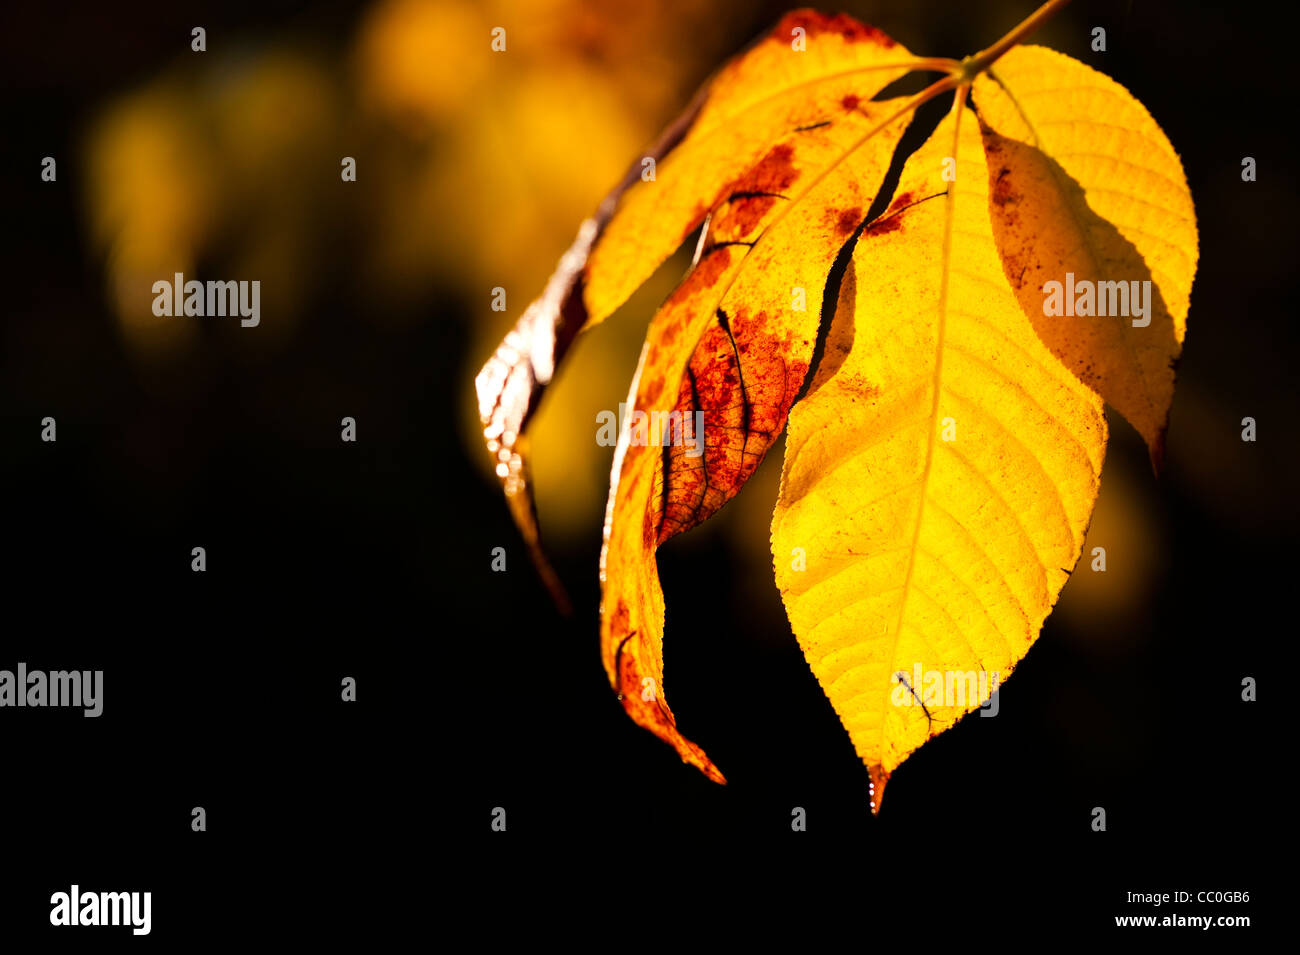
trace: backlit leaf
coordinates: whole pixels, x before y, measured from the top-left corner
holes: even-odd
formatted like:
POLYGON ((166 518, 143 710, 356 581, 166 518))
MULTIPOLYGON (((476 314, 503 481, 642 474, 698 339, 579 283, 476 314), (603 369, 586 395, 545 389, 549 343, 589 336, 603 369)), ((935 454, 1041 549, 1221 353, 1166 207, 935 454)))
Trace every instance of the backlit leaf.
POLYGON ((601 648, 604 667, 627 712, 716 782, 724 777, 702 750, 682 735, 662 693, 665 602, 654 555, 661 542, 706 520, 738 492, 788 424, 786 456, 771 535, 776 579, 797 641, 869 772, 876 809, 890 774, 924 742, 985 703, 1025 657, 1076 563, 1097 495, 1107 438, 1103 401, 1109 401, 1139 429, 1158 464, 1198 251, 1194 212, 1177 155, 1142 105, 1110 79, 1052 50, 1012 47, 1063 3, 1052 0, 995 44, 962 62, 915 58, 889 38, 848 18, 798 11, 724 68, 652 152, 655 176, 630 175, 590 221, 548 288, 478 378, 486 435, 509 488, 518 432, 577 326, 603 320, 702 224, 693 266, 651 322, 615 451, 601 560, 601 648), (1045 304, 1053 284, 1147 283, 1151 301, 1137 290, 1118 315, 1057 314, 1045 304), (905 162, 895 153, 916 106, 951 90, 949 115, 905 162), (911 99, 875 98, 907 69, 948 74, 911 99), (887 169, 901 161, 898 184, 883 197, 887 169))
MULTIPOLYGON (((847 28, 821 37, 833 54, 814 60, 790 49, 788 23, 815 21, 791 17, 719 80, 751 97, 741 110, 745 130, 732 131, 729 116, 694 131, 663 165, 664 179, 633 188, 592 258, 594 275, 611 247, 624 256, 667 255, 683 235, 660 232, 662 206, 676 207, 692 229, 707 209, 710 219, 693 270, 652 322, 629 405, 655 419, 674 411, 686 429, 703 413, 703 454, 693 457, 685 443, 663 446, 652 427, 649 443, 624 429, 616 451, 602 565, 602 652, 607 671, 631 717, 674 745, 685 759, 721 781, 721 775, 703 753, 680 735, 662 692, 663 597, 653 554, 663 540, 702 521, 736 493, 784 427, 786 414, 803 383, 814 350, 827 264, 866 216, 908 118, 899 101, 870 102, 873 96, 901 71, 875 69, 881 56, 898 56, 899 47, 875 31, 847 28), (753 102, 753 85, 775 76, 798 87, 795 95, 775 95, 753 102), (817 64, 826 79, 778 67, 786 59, 817 64), (718 167, 726 176, 701 179, 690 172, 718 167), (805 310, 793 309, 795 288, 803 291, 805 310), (657 689, 652 700, 643 699, 646 679, 657 689), (864 70, 850 69, 854 49, 864 70), (746 82, 725 83, 739 74, 746 82)), ((619 284, 608 296, 614 301, 627 291, 619 284)))
POLYGON ((906 164, 892 208, 863 233, 854 252, 855 293, 842 296, 833 347, 841 350, 834 373, 818 383, 792 412, 781 491, 771 530, 777 580, 803 651, 872 775, 878 800, 885 780, 910 752, 988 698, 963 692, 963 702, 914 698, 905 689, 917 673, 977 671, 1006 679, 1032 642, 1078 557, 1097 491, 1106 437, 1101 401, 1046 350, 1017 303, 1000 267, 989 216, 983 149, 973 114, 950 116, 906 164), (788 556, 797 546, 806 552, 806 570, 794 571, 788 556), (944 157, 956 157, 956 182, 942 180, 944 157))
POLYGON ((1174 366, 1182 345, 1198 247, 1194 209, 1178 155, 1145 108, 1117 82, 1070 58, 1040 46, 1014 48, 974 84, 973 98, 985 127, 994 229, 1007 276, 1044 342, 1064 363, 1126 417, 1146 439, 1154 462, 1159 464, 1174 382, 1174 366), (1136 320, 1126 315, 1063 318, 1044 316, 1044 283, 1065 282, 1069 272, 1077 282, 1150 282, 1150 314, 1136 320))

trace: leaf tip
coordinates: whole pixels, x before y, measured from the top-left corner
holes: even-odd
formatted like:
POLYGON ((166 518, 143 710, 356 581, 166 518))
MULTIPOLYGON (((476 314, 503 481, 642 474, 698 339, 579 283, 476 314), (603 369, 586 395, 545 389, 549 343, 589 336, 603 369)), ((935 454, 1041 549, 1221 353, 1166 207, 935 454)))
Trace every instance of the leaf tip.
POLYGON ((617 696, 625 711, 636 724, 646 729, 675 749, 683 762, 696 767, 710 780, 720 785, 726 785, 727 780, 703 749, 685 737, 677 727, 675 717, 664 699, 659 695, 648 700, 642 696, 642 679, 633 654, 628 654, 623 661, 623 666, 620 670, 622 691, 617 691, 617 696))
POLYGON ((706 777, 712 781, 720 785, 727 785, 727 781, 725 777, 717 767, 706 757, 704 761, 705 765, 698 766, 706 777))
POLYGON ((882 766, 876 765, 868 765, 869 783, 868 792, 870 809, 873 816, 878 816, 883 799, 885 787, 890 777, 890 773, 884 771, 882 766))
POLYGON ((509 478, 501 478, 509 511, 522 538, 535 569, 552 600, 556 610, 564 618, 572 617, 573 608, 563 584, 547 558, 541 542, 534 501, 527 476, 527 462, 521 447, 513 456, 519 463, 513 467, 509 478))

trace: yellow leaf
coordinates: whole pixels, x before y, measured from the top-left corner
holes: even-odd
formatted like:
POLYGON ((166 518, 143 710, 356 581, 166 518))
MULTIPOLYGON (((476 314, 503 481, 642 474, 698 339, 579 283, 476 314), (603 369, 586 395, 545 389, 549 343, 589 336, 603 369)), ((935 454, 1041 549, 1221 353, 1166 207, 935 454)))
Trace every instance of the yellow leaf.
MULTIPOLYGON (((522 435, 538 400, 578 331, 607 317, 712 213, 719 218, 710 228, 714 242, 746 242, 795 195, 804 193, 843 154, 874 135, 887 107, 869 102, 881 89, 913 68, 926 65, 885 35, 850 18, 803 10, 790 13, 762 40, 726 67, 632 169, 592 218, 586 221, 539 299, 531 304, 475 379, 483 433, 514 516, 539 569, 561 608, 568 600, 542 555, 529 487, 528 462, 522 435)), ((815 329, 825 271, 785 269, 804 284, 807 312, 815 329)), ((843 225, 855 210, 864 216, 871 200, 842 204, 820 229, 846 238, 858 224, 843 225)), ((719 246, 719 253, 702 265, 705 271, 719 269, 731 246, 719 246)), ((678 328, 684 343, 693 344, 703 327, 678 328)), ((812 347, 809 333, 804 357, 790 359, 805 366, 812 347)), ((888 133, 896 144, 905 121, 888 133)), ((788 402, 772 420, 782 426, 788 402)), ((876 187, 884 166, 865 186, 876 187)), ((786 287, 783 298, 788 307, 794 289, 786 287)), ((862 194, 855 182, 846 198, 862 194)))
POLYGON ((834 374, 821 376, 791 414, 782 485, 771 529, 776 575, 795 634, 873 779, 877 806, 890 773, 916 748, 986 700, 996 680, 1005 680, 1032 643, 1078 556, 1097 490, 1106 437, 1101 402, 1042 345, 1003 275, 989 217, 986 164, 975 117, 963 110, 950 115, 906 164, 891 208, 860 236, 854 255, 854 282, 846 282, 829 348, 839 349, 834 374), (794 570, 788 556, 797 547, 806 553, 806 570, 794 570), (943 179, 947 159, 955 159, 956 182, 943 179), (945 681, 936 696, 932 673, 945 681))
POLYGON ((700 127, 663 163, 664 178, 635 188, 592 254, 588 296, 595 287, 600 305, 588 303, 593 317, 624 293, 624 285, 598 285, 593 276, 614 271, 604 254, 614 248, 637 284, 647 261, 676 247, 682 235, 662 230, 665 210, 683 210, 711 195, 694 213, 675 216, 695 222, 707 212, 711 219, 691 272, 653 320, 628 405, 649 417, 644 438, 625 427, 616 450, 602 561, 602 654, 607 673, 632 718, 673 745, 686 760, 721 782, 721 774, 696 746, 683 738, 664 699, 662 649, 664 605, 654 554, 660 542, 706 519, 739 490, 783 428, 787 412, 802 386, 814 350, 828 263, 864 220, 908 119, 900 100, 869 101, 898 71, 876 69, 882 51, 898 48, 875 31, 848 28, 846 19, 831 20, 843 29, 813 34, 810 47, 830 51, 816 60, 790 48, 791 23, 820 22, 802 16, 786 22, 719 78, 725 103, 743 100, 744 106, 721 120, 702 110, 703 136, 693 140, 700 127), (675 420, 694 439, 696 412, 700 412, 701 455, 683 441, 666 444, 654 421, 675 420), (798 94, 759 97, 772 77, 797 77, 798 94), (815 63, 824 80, 779 65, 788 60, 815 63), (865 71, 851 69, 845 51, 857 43, 865 71), (644 686, 654 686, 653 699, 645 699, 644 686), (727 125, 739 117, 744 129, 727 125))
MULTIPOLYGON (((762 41, 722 70, 703 93, 699 109, 682 141, 658 164, 652 181, 643 177, 644 166, 632 168, 639 181, 623 195, 588 264, 584 297, 591 324, 607 318, 703 221, 706 214, 736 192, 735 186, 785 139, 799 144, 798 154, 789 158, 790 175, 749 185, 783 188, 786 179, 808 178, 869 129, 872 118, 863 106, 885 86, 904 75, 916 62, 911 53, 884 34, 844 16, 828 17, 808 9, 789 13, 762 41), (804 49, 795 49, 796 30, 804 31, 804 49)), ((745 201, 737 212, 752 220, 779 201, 773 197, 755 196, 745 201)))
POLYGON ((1097 494, 1107 437, 1102 398, 1110 399, 1143 433, 1157 462, 1197 254, 1194 215, 1176 155, 1141 105, 1110 80, 1051 51, 1011 49, 1064 3, 1051 0, 994 44, 961 62, 912 58, 884 36, 849 19, 799 11, 725 69, 655 149, 656 175, 629 181, 589 221, 551 284, 478 378, 489 447, 506 461, 505 425, 523 419, 577 322, 602 319, 703 221, 693 267, 650 325, 615 454, 601 561, 603 665, 627 712, 717 782, 724 778, 702 750, 682 735, 662 693, 665 603, 654 556, 660 543, 708 518, 739 491, 789 420, 786 455, 771 537, 776 577, 794 633, 871 776, 875 809, 891 773, 924 742, 987 702, 1028 651, 1077 561, 1097 494), (1152 299, 1136 291, 1124 317, 1064 316, 1045 308, 1045 286, 1151 281, 1152 299), (877 194, 915 106, 954 90, 951 113, 905 164, 888 203, 877 194), (909 101, 873 99, 903 68, 948 74, 909 101), (966 106, 974 84, 979 113, 966 106), (982 75, 997 62, 1000 81, 982 75), (837 286, 835 309, 822 299, 837 286))
POLYGON ((1005 272, 1046 346, 1135 426, 1148 443, 1154 463, 1159 464, 1174 382, 1174 368, 1185 334, 1189 297, 1197 263, 1198 243, 1193 205, 1178 155, 1146 109, 1122 85, 1081 63, 1049 49, 1032 46, 1014 48, 974 84, 973 97, 986 132, 994 229, 1005 272), (1119 316, 1044 315, 1046 282, 1060 282, 1066 301, 1067 272, 1074 286, 1096 296, 1091 310, 1125 311, 1119 316), (1149 314, 1136 317, 1132 292, 1149 288, 1149 314))

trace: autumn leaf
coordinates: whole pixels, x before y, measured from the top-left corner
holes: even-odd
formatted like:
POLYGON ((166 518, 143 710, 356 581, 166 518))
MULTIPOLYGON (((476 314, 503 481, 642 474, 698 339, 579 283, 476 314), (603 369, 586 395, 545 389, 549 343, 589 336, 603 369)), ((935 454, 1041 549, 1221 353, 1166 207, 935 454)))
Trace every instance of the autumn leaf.
POLYGON ((896 673, 915 684, 914 672, 1010 674, 1035 638, 1079 554, 1097 491, 1107 433, 1100 399, 1046 350, 1003 277, 989 215, 984 153, 973 116, 958 108, 905 164, 896 208, 862 233, 854 252, 855 286, 834 319, 852 326, 837 369, 792 412, 772 537, 778 586, 805 655, 871 773, 878 798, 889 774, 911 752, 984 699, 970 698, 967 706, 944 705, 943 698, 918 706, 896 673), (956 158, 957 180, 945 184, 941 174, 944 157, 956 158), (797 547, 807 569, 792 569, 797 547))
MULTIPOLYGON (((692 458, 685 443, 664 445, 623 433, 616 451, 610 513, 602 559, 602 651, 605 665, 632 718, 674 744, 685 758, 719 781, 723 778, 705 755, 680 735, 661 690, 664 601, 652 555, 662 541, 703 521, 738 492, 780 433, 812 359, 828 263, 864 219, 906 125, 908 103, 870 99, 903 70, 870 70, 843 76, 849 49, 867 47, 858 62, 899 57, 898 46, 875 32, 847 28, 820 36, 836 55, 824 57, 825 78, 801 77, 795 97, 777 93, 739 113, 745 124, 698 127, 663 167, 665 204, 681 209, 690 230, 708 209, 710 217, 693 270, 652 321, 629 404, 656 419, 691 428, 701 412, 704 454, 692 458), (740 154, 745 162, 724 161, 727 174, 705 180, 689 174, 698 164, 711 165, 740 154)), ((659 203, 636 203, 651 191, 633 192, 606 234, 612 247, 643 241, 642 221, 657 222, 659 203)), ((786 56, 792 27, 778 29, 749 55, 761 59, 786 56)), ((776 70, 750 70, 745 58, 733 72, 751 77, 749 86, 776 70)), ((662 235, 657 249, 666 255, 684 236, 662 235)), ((593 253, 592 268, 607 260, 593 253)))
POLYGON ((973 98, 983 123, 993 201, 991 212, 1005 272, 1041 338, 1056 356, 1130 421, 1146 440, 1156 465, 1162 457, 1163 435, 1173 394, 1174 364, 1181 350, 1198 249, 1194 210, 1178 156, 1147 110, 1119 84, 1083 64, 1046 48, 1029 46, 1010 50, 990 73, 975 80, 973 98), (1048 281, 1062 281, 1068 272, 1077 286, 1097 288, 1101 282, 1151 282, 1150 313, 1135 320, 1123 316, 1071 322, 1043 315, 1043 286, 1048 281))
MULTIPOLYGON (((766 39, 721 71, 674 124, 636 162, 591 219, 587 220, 540 298, 531 304, 477 377, 478 402, 486 439, 515 518, 554 593, 559 585, 540 556, 538 530, 532 513, 523 431, 540 396, 578 331, 604 320, 711 214, 709 259, 695 279, 720 280, 735 247, 781 212, 775 206, 791 199, 780 192, 802 177, 806 183, 858 141, 882 135, 876 127, 889 113, 869 99, 911 69, 927 65, 882 34, 847 17, 825 17, 809 10, 789 14, 766 39), (796 32, 821 40, 793 57, 796 32)), ((858 224, 836 218, 832 230, 842 241, 858 224)), ((906 111, 895 109, 900 122, 888 135, 894 144, 901 135, 906 111)), ((888 162, 889 149, 875 144, 888 162)))
MULTIPOLYGON (((702 750, 680 733, 663 694, 664 599, 654 555, 660 543, 708 518, 737 493, 790 420, 781 489, 771 528, 775 573, 795 636, 870 773, 876 809, 889 774, 923 743, 987 701, 1032 645, 1078 557, 1099 484, 1106 442, 1105 399, 1137 426, 1158 460, 1196 257, 1195 219, 1177 156, 1144 109, 1120 86, 1065 56, 1036 48, 1012 48, 1064 3, 1053 0, 995 44, 962 62, 916 58, 888 37, 847 17, 797 10, 721 71, 588 223, 548 287, 481 372, 477 383, 486 438, 517 517, 529 502, 520 436, 535 401, 578 329, 608 317, 694 230, 700 230, 693 266, 650 324, 614 459, 601 562, 601 652, 608 676, 629 714, 717 782, 724 777, 702 750), (1134 292, 1121 314, 1047 315, 1045 290, 1068 274, 1070 283, 1134 292), (891 194, 881 194, 902 135, 917 105, 951 90, 953 108, 903 166, 891 194), (881 91, 910 70, 945 74, 913 98, 885 99, 881 91), (933 673, 969 676, 959 700, 927 678, 933 673)), ((520 520, 534 547, 536 526, 520 520)))

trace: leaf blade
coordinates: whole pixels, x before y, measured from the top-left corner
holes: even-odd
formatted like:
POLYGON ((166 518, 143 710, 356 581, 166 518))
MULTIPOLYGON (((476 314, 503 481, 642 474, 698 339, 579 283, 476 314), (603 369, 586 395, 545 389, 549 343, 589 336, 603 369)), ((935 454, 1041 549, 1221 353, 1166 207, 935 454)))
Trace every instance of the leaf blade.
MULTIPOLYGON (((753 407, 756 398, 743 388, 745 360, 753 370, 767 357, 769 364, 747 380, 771 382, 776 390, 764 406, 770 421, 760 433, 753 418, 744 421, 741 460, 708 508, 692 507, 687 518, 664 521, 675 501, 670 482, 681 478, 680 460, 634 440, 625 427, 615 454, 601 563, 601 644, 607 673, 632 719, 673 745, 685 760, 714 778, 722 775, 678 730, 662 694, 664 605, 654 554, 663 539, 699 523, 737 492, 780 431, 791 403, 801 388, 814 346, 827 264, 861 220, 842 213, 869 208, 902 133, 910 110, 907 103, 854 103, 869 120, 866 133, 828 153, 824 142, 810 146, 823 163, 810 164, 815 173, 805 177, 798 156, 810 143, 785 141, 796 180, 809 183, 803 192, 792 191, 786 205, 769 207, 752 223, 745 217, 720 217, 720 226, 754 238, 753 243, 733 257, 732 245, 703 256, 651 323, 629 406, 652 414, 681 409, 684 393, 701 393, 691 376, 692 363, 712 371, 720 350, 731 355, 737 372, 710 404, 714 419, 705 427, 707 455, 709 431, 735 429, 734 423, 717 417, 738 406, 729 400, 743 390, 741 406, 753 407), (787 307, 791 282, 809 284, 807 310, 798 314, 787 307), (648 679, 659 692, 649 705, 631 690, 648 679), (725 311, 732 300, 744 303, 744 320, 740 310, 725 311), (766 354, 760 345, 780 344, 766 354)), ((706 475, 717 473, 716 460, 702 464, 706 475)))
POLYGON ((585 273, 584 302, 593 324, 611 314, 704 220, 709 210, 719 205, 731 190, 727 186, 752 169, 772 145, 772 131, 784 123, 790 128, 815 127, 821 140, 832 136, 831 145, 852 141, 863 129, 862 123, 842 125, 853 119, 853 110, 825 110, 824 104, 867 101, 919 62, 908 50, 884 34, 844 16, 828 17, 811 10, 798 10, 788 14, 753 47, 727 64, 709 84, 698 116, 685 137, 658 166, 654 182, 637 182, 623 194, 585 273), (806 30, 807 49, 792 50, 792 31, 797 27, 806 30))
POLYGON ((644 183, 642 161, 634 162, 623 179, 582 226, 539 299, 530 305, 477 375, 475 381, 484 438, 512 514, 537 569, 562 612, 568 612, 568 598, 544 555, 531 492, 525 430, 541 397, 579 333, 609 316, 702 222, 710 205, 719 205, 728 173, 749 168, 764 139, 747 134, 743 127, 763 119, 753 111, 780 99, 802 96, 806 88, 832 83, 844 85, 844 95, 867 99, 908 70, 913 56, 886 35, 844 16, 827 17, 812 10, 794 10, 752 48, 726 65, 645 154, 660 163, 668 182, 644 183), (794 59, 789 39, 795 26, 803 29, 811 45, 794 59), (726 162, 701 164, 700 143, 710 138, 711 158, 726 162), (681 159, 683 139, 689 140, 691 157, 681 159), (730 130, 732 141, 718 139, 730 130))
POLYGON ((1198 237, 1193 203, 1177 153, 1145 107, 1116 81, 1069 57, 1043 47, 1029 46, 1010 50, 993 70, 996 78, 980 77, 972 93, 983 122, 992 178, 991 210, 1004 268, 1024 308, 1049 348, 1136 427, 1159 467, 1174 384, 1174 368, 1186 334, 1186 320, 1198 256, 1198 237), (1044 315, 1044 284, 1065 279, 1067 273, 1085 282, 1152 282, 1149 324, 1135 326, 1129 317, 1062 317, 1044 315))
POLYGON ((993 240, 982 146, 971 115, 959 123, 953 113, 906 163, 892 210, 862 233, 854 257, 854 288, 846 284, 838 313, 840 362, 791 412, 781 490, 772 525, 774 565, 791 624, 811 666, 873 778, 878 798, 889 775, 912 751, 984 701, 912 707, 893 675, 900 671, 1010 673, 1034 639, 1079 553, 1097 487, 1106 438, 1100 400, 1042 346, 1006 283, 993 240), (913 200, 948 188, 941 174, 946 158, 956 158, 957 179, 942 202, 913 200), (938 432, 947 416, 956 419, 956 442, 942 441, 938 432), (1050 435, 1046 450, 1019 438, 1037 429, 1050 435), (797 546, 806 554, 806 571, 797 570, 789 557, 797 546), (839 436, 871 435, 860 447, 839 436))

